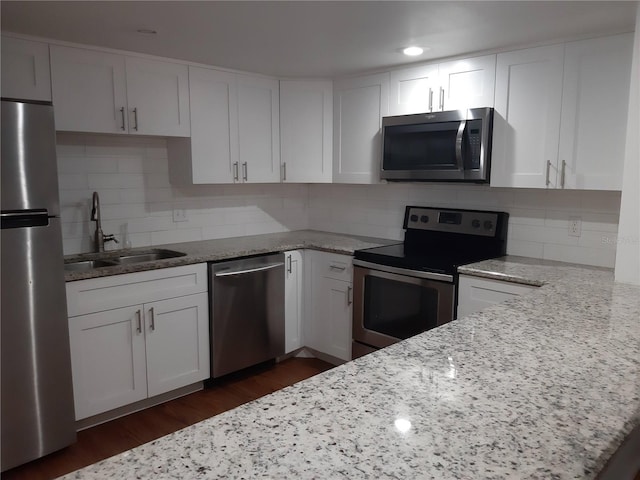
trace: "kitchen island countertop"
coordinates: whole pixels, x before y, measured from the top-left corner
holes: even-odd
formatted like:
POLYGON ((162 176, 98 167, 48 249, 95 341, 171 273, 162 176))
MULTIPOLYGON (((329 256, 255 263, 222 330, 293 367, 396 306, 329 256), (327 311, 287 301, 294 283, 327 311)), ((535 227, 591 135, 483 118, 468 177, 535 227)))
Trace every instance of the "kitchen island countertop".
POLYGON ((461 273, 539 285, 534 291, 383 349, 250 403, 63 477, 84 479, 125 478, 198 478, 399 479, 491 479, 514 478, 594 479, 629 432, 640 423, 640 287, 614 283, 612 270, 507 256, 459 268, 461 273))

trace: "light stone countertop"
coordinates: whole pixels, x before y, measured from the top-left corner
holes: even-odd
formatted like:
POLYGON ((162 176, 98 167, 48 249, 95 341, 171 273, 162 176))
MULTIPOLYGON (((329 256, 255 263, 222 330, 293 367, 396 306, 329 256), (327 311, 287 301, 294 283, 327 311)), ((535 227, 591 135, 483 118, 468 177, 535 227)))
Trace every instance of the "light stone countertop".
POLYGON ((460 267, 462 273, 543 285, 535 291, 383 349, 250 403, 63 477, 68 479, 145 478, 392 479, 593 479, 633 428, 640 424, 640 287, 614 283, 611 270, 511 257, 460 267))
MULTIPOLYGON (((131 249, 130 253, 144 253, 156 249, 166 249, 186 253, 184 256, 150 262, 104 267, 85 271, 65 272, 65 281, 72 281, 149 270, 206 262, 211 262, 240 257, 307 248, 336 253, 352 255, 355 250, 402 242, 398 240, 390 240, 309 230, 297 231, 239 237, 178 243, 131 249)), ((65 261, 76 261, 95 258, 96 253, 65 255, 65 261)), ((116 256, 126 251, 122 250, 112 250, 100 255, 104 257, 116 256)))

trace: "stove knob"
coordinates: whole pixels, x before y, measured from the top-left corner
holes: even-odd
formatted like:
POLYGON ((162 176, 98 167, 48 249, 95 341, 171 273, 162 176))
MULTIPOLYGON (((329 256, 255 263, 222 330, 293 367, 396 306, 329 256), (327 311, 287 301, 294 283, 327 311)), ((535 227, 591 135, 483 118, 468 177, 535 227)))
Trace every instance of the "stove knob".
POLYGON ((480 221, 478 219, 474 219, 472 222, 472 226, 475 230, 476 229, 480 227, 480 221))
POLYGON ((490 221, 488 220, 484 222, 484 228, 487 230, 492 230, 493 228, 493 223, 490 221))
POLYGON ((423 215, 420 217, 420 221, 423 223, 428 223, 429 221, 429 217, 427 215, 423 215))
POLYGON ((419 217, 417 215, 413 214, 410 216, 410 220, 413 222, 417 222, 419 217))

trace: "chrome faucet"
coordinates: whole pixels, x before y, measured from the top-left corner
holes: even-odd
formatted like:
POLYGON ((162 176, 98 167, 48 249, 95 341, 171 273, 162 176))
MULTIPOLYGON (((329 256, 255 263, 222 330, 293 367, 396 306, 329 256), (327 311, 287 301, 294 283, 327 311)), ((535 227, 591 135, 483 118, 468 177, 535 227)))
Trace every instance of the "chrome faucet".
POLYGON ((94 247, 96 252, 104 252, 104 243, 110 241, 114 241, 115 243, 119 243, 113 234, 105 235, 102 230, 101 223, 100 210, 100 206, 99 197, 97 192, 93 192, 92 202, 91 221, 96 221, 96 227, 94 237, 94 247))

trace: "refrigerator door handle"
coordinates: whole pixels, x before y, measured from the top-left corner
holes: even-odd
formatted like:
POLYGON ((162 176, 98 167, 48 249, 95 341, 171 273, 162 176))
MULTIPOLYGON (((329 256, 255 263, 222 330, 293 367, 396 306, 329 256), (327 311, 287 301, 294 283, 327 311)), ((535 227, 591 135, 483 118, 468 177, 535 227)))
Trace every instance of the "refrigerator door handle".
POLYGON ((22 228, 44 226, 48 226, 50 217, 46 209, 39 209, 37 210, 11 211, 4 211, 0 213, 0 225, 1 229, 22 228))

